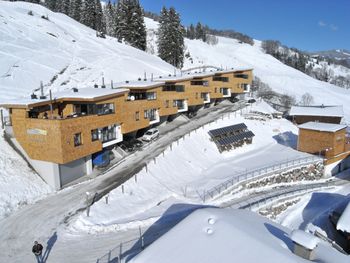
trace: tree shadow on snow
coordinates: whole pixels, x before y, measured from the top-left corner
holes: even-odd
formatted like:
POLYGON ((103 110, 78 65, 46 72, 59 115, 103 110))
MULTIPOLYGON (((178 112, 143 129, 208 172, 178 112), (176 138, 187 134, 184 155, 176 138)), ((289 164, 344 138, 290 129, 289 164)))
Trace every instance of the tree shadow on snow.
POLYGON ((297 149, 297 146, 298 136, 290 131, 286 131, 288 132, 281 133, 277 135, 273 136, 273 139, 275 139, 277 143, 278 143, 285 146, 290 147, 294 149, 297 149))
POLYGON ((142 238, 137 241, 132 248, 124 253, 123 254, 126 258, 126 263, 130 260, 138 253, 143 249, 143 243, 145 247, 149 245, 166 233, 177 224, 194 211, 198 209, 210 207, 215 207, 213 206, 199 205, 189 204, 185 204, 179 203, 181 204, 175 204, 169 207, 164 213, 153 225, 149 227, 145 233, 143 233, 142 238))
POLYGON ((288 249, 292 252, 293 252, 293 243, 291 239, 288 234, 279 228, 269 223, 264 223, 265 226, 270 233, 277 238, 284 242, 288 249))

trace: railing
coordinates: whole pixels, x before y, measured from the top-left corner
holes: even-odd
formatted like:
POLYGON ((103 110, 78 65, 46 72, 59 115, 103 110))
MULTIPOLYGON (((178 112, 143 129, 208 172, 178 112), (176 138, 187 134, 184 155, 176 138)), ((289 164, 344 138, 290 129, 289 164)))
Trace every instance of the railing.
POLYGON ((256 169, 248 171, 235 175, 231 178, 220 184, 208 190, 203 192, 203 195, 199 194, 203 202, 204 202, 217 196, 231 187, 237 184, 247 181, 251 179, 255 179, 275 173, 276 171, 280 171, 292 168, 293 167, 322 161, 322 159, 318 157, 310 156, 312 157, 307 157, 290 160, 286 160, 286 161, 266 166, 256 169))
MULTIPOLYGON (((155 230, 151 230, 151 228, 139 229, 139 235, 136 235, 130 240, 123 242, 111 249, 104 255, 96 260, 96 263, 124 263, 131 259, 131 257, 137 254, 151 244, 175 225, 181 219, 177 218, 168 221, 163 227, 159 227, 155 230), (144 231, 144 234, 141 233, 144 231)), ((287 198, 289 198, 310 192, 321 187, 329 187, 336 185, 337 181, 327 181, 322 183, 305 184, 292 187, 285 187, 282 189, 269 193, 260 195, 237 203, 226 205, 222 208, 248 209, 252 210, 267 206, 272 202, 287 198)))

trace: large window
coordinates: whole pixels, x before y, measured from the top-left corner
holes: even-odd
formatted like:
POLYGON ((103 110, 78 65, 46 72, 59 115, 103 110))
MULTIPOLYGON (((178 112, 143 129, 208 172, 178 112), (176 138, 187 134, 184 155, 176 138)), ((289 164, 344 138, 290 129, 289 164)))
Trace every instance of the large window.
POLYGON ((111 114, 115 112, 114 105, 113 103, 107 103, 105 104, 98 104, 97 107, 97 114, 100 115, 111 114))
POLYGON ((170 84, 163 86, 162 90, 165 91, 169 91, 184 92, 185 90, 185 86, 183 85, 175 85, 170 84))
POLYGON ((110 125, 101 129, 100 130, 101 136, 101 140, 103 143, 106 142, 111 141, 116 139, 116 125, 110 125))
POLYGON ((215 81, 228 82, 229 80, 229 78, 228 77, 214 76, 213 77, 213 81, 215 81))
POLYGON ((135 120, 138 121, 139 121, 140 117, 140 114, 138 110, 136 113, 135 111, 135 120))
POLYGON ((248 77, 248 74, 239 73, 235 73, 234 76, 235 78, 239 78, 248 79, 249 75, 248 77))
POLYGON ((148 100, 156 100, 157 98, 157 93, 155 92, 148 92, 146 93, 147 99, 148 100))
POLYGON ((196 85, 205 86, 209 86, 209 82, 207 81, 197 80, 199 81, 191 81, 191 85, 196 85))
POLYGON ((156 117, 157 110, 155 109, 147 109, 149 110, 145 110, 144 113, 144 117, 145 119, 149 119, 151 121, 156 120, 157 116, 156 117))
POLYGON ((82 142, 81 133, 77 133, 75 134, 74 135, 74 146, 76 147, 82 145, 82 142))
POLYGON ((74 112, 79 115, 92 115, 96 114, 96 104, 74 104, 74 112))

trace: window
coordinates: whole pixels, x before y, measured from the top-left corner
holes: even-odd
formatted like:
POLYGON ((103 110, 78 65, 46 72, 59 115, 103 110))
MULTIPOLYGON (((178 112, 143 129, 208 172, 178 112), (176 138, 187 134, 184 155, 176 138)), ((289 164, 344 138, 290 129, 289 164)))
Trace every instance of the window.
POLYGON ((248 79, 248 74, 239 73, 235 73, 234 76, 235 78, 239 78, 248 79))
POLYGON ((165 85, 162 89, 164 91, 169 91, 184 92, 185 90, 185 89, 184 85, 179 85, 167 84, 169 85, 165 85))
POLYGON ((74 135, 74 146, 76 147, 82 145, 82 142, 81 133, 77 133, 75 134, 74 135))
POLYGON ((205 86, 209 86, 209 82, 208 81, 204 81, 200 80, 198 81, 191 81, 191 85, 196 85, 205 86))
POLYGON ((140 114, 138 110, 136 113, 135 111, 135 120, 138 121, 139 121, 140 117, 140 114))
POLYGON ((213 77, 213 81, 215 81, 228 82, 229 80, 229 78, 228 77, 214 76, 213 77))
POLYGON ((157 93, 155 92, 148 92, 146 93, 147 99, 148 100, 156 100, 157 98, 157 93))
POLYGON ((103 143, 106 142, 110 141, 115 140, 117 136, 116 133, 116 125, 110 125, 101 129, 100 128, 101 136, 101 140, 103 143))
POLYGON ((115 112, 114 109, 114 104, 112 103, 108 103, 106 104, 98 104, 97 107, 97 113, 98 115, 102 115, 111 114, 115 112))
POLYGON ((156 111, 158 110, 154 109, 148 109, 150 110, 145 110, 144 113, 144 118, 146 119, 150 119, 148 120, 152 121, 156 120, 156 111))
POLYGON ((98 140, 99 138, 99 136, 98 129, 93 129, 95 130, 91 130, 91 140, 94 141, 98 140))

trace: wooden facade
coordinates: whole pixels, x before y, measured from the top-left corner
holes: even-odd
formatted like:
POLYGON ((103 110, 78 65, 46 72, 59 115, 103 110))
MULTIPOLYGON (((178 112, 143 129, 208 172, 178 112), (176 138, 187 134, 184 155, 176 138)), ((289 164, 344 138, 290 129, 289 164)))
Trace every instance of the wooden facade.
POLYGON ((77 96, 70 98, 58 98, 51 101, 34 100, 28 104, 5 104, 1 106, 9 109, 14 136, 31 159, 63 164, 76 160, 100 151, 104 148, 101 140, 93 140, 92 135, 93 130, 112 125, 117 125, 122 135, 146 128, 159 120, 155 117, 174 115, 187 110, 186 107, 202 105, 218 99, 222 99, 246 92, 245 87, 251 84, 252 78, 252 69, 240 71, 227 71, 177 77, 158 79, 148 85, 141 81, 132 85, 128 83, 120 84, 117 88, 126 88, 126 92, 120 92, 116 89, 109 95, 91 99, 79 97, 79 91, 75 91, 77 96), (111 105, 110 112, 99 114, 90 111, 104 105, 111 105), (223 87, 230 90, 229 96, 223 94, 223 87), (75 141, 76 136, 81 141, 78 146, 75 141), (150 119, 151 112, 154 119, 150 119))
POLYGON ((325 157, 325 164, 330 164, 346 158, 350 155, 350 145, 346 135, 346 127, 339 129, 335 131, 325 131, 313 129, 305 129, 299 127, 298 146, 298 150, 304 152, 315 154, 325 157))

